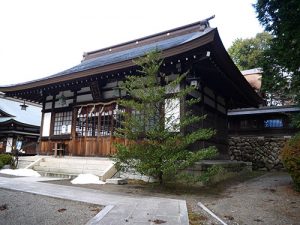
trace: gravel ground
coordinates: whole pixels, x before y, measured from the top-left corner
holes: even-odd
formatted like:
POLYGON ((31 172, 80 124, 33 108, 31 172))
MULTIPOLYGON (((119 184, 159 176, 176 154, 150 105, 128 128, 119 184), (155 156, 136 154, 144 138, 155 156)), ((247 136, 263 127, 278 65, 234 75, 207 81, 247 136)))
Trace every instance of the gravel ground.
MULTIPOLYGON (((51 183, 101 190, 110 193, 114 193, 126 195, 167 197, 169 198, 186 199, 189 211, 190 225, 214 225, 221 224, 196 204, 201 202, 229 225, 300 225, 300 193, 295 192, 292 188, 290 176, 286 173, 280 172, 272 172, 263 174, 259 173, 247 174, 232 180, 228 180, 206 188, 173 188, 163 188, 150 184, 145 184, 137 182, 131 182, 127 185, 111 185, 107 184, 103 185, 90 184, 82 185, 72 185, 69 180, 51 181, 51 183)), ((100 210, 99 206, 75 202, 18 192, 11 191, 0 189, 0 206, 7 203, 7 209, 0 210, 0 225, 5 224, 48 224, 84 224, 100 210), (60 212, 59 209, 67 209, 60 212)))
POLYGON ((0 225, 65 225, 63 224, 80 225, 85 224, 103 208, 102 206, 66 200, 59 199, 38 195, 22 192, 13 191, 4 189, 0 189, 0 225))
POLYGON ((243 175, 236 179, 223 182, 206 188, 176 189, 171 190, 167 189, 161 189, 160 187, 136 183, 132 183, 127 185, 72 185, 69 180, 59 181, 51 181, 51 183, 76 186, 87 188, 102 190, 107 192, 131 195, 146 195, 182 199, 186 199, 189 211, 190 225, 214 225, 221 224, 196 204, 201 202, 229 225, 300 225, 300 193, 295 192, 292 188, 290 176, 286 173, 282 172, 276 172, 260 173, 256 173, 243 175))
MULTIPOLYGON (((189 202, 195 206, 199 200, 200 201, 220 218, 228 224, 237 225, 300 225, 300 193, 295 192, 292 188, 291 183, 291 178, 285 173, 268 173, 264 175, 230 187, 223 192, 216 196, 200 196, 189 202)), ((202 224, 219 224, 207 214, 205 215, 209 218, 202 224)), ((196 210, 203 215, 204 210, 197 207, 196 210)))

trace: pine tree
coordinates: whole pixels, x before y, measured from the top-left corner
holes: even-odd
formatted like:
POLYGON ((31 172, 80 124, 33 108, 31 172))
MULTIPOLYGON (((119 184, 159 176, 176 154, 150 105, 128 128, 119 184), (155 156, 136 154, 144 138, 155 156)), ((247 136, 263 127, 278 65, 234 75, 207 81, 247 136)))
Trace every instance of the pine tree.
POLYGON ((132 168, 141 174, 154 177, 162 184, 165 180, 170 178, 174 179, 179 172, 186 168, 191 166, 196 162, 202 159, 211 157, 215 155, 217 151, 214 147, 210 147, 191 152, 188 147, 198 141, 210 139, 215 132, 211 129, 195 129, 189 132, 183 132, 188 126, 200 123, 206 116, 193 115, 189 110, 183 110, 183 104, 188 108, 192 105, 198 103, 199 99, 193 99, 187 100, 187 95, 195 88, 190 86, 182 87, 187 73, 179 75, 175 80, 168 82, 166 76, 159 71, 163 61, 158 52, 152 52, 135 62, 140 67, 139 75, 129 76, 124 82, 121 88, 130 97, 119 100, 120 109, 123 108, 123 115, 124 121, 121 128, 117 130, 117 135, 127 139, 127 144, 116 144, 117 150, 115 158, 117 168, 121 170, 132 168))

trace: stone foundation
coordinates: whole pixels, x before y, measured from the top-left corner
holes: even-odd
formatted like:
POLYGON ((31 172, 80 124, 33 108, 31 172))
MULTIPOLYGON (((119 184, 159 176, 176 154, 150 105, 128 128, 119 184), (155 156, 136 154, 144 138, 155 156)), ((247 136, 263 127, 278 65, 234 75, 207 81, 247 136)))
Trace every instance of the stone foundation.
MULTIPOLYGON (((203 174, 203 172, 207 171, 207 169, 215 165, 220 166, 227 172, 247 172, 252 171, 252 163, 250 162, 235 161, 227 160, 202 160, 200 161, 195 163, 195 165, 184 170, 184 172, 192 175, 199 176, 203 174)), ((130 179, 135 180, 141 180, 145 182, 157 182, 157 180, 153 178, 148 176, 142 175, 131 168, 128 168, 127 171, 123 172, 119 171, 119 172, 115 174, 114 178, 130 179)))
POLYGON ((253 169, 279 170, 283 168, 283 166, 279 158, 280 153, 285 143, 289 137, 261 137, 254 136, 250 137, 229 137, 229 153, 231 160, 236 160, 241 161, 252 162, 253 169))

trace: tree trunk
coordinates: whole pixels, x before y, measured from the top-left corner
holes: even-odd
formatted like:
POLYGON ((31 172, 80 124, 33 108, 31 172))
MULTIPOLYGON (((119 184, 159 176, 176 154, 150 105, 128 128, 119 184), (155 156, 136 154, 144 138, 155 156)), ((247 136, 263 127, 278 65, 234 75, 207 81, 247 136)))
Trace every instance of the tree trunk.
POLYGON ((161 170, 158 175, 159 184, 162 185, 163 183, 163 173, 161 170))

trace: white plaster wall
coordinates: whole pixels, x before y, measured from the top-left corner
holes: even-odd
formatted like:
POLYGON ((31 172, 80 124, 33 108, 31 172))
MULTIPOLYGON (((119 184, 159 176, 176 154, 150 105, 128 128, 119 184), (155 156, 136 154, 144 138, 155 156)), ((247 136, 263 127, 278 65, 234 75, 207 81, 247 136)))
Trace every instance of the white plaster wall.
POLYGON ((43 124, 42 136, 49 136, 50 134, 50 130, 51 118, 51 114, 50 112, 48 113, 44 113, 43 124))

